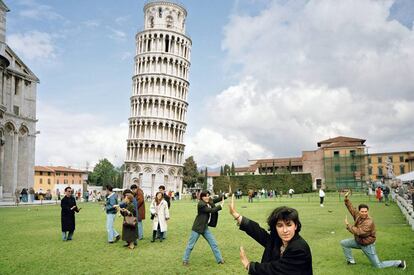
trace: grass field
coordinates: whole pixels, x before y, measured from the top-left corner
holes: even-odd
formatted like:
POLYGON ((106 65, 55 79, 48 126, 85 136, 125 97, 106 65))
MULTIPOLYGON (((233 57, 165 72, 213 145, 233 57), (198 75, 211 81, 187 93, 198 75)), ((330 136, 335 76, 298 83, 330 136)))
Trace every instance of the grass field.
MULTIPOLYGON (((70 242, 61 242, 60 223, 60 205, 7 208, 0 208, 0 274, 118 274, 132 272, 136 274, 199 274, 203 273, 216 274, 245 274, 239 259, 239 246, 243 244, 250 261, 260 261, 263 251, 262 247, 244 233, 238 229, 232 217, 228 214, 227 201, 224 209, 220 212, 218 226, 212 230, 226 262, 223 266, 216 264, 212 252, 204 239, 200 238, 192 253, 189 267, 182 266, 182 258, 196 212, 196 203, 189 201, 173 201, 167 239, 163 242, 150 243, 151 219, 144 220, 144 240, 139 242, 137 248, 131 251, 123 247, 121 242, 111 245, 106 243, 105 214, 98 203, 81 203, 81 213, 77 214, 74 240, 70 242)), ((315 194, 302 196, 298 195, 292 199, 287 198, 277 199, 260 199, 249 205, 245 199, 236 201, 236 207, 241 214, 255 220, 264 226, 268 214, 277 206, 286 205, 296 208, 299 212, 302 225, 301 235, 306 239, 312 250, 314 274, 414 274, 414 233, 406 223, 397 206, 393 203, 389 206, 371 201, 364 195, 353 195, 351 199, 355 205, 362 202, 368 202, 377 227, 377 251, 381 260, 394 259, 407 259, 408 268, 404 271, 394 268, 379 270, 372 268, 367 259, 360 250, 353 252, 358 265, 346 266, 339 241, 352 235, 345 230, 344 219, 347 212, 337 194, 328 193, 324 209, 319 206, 318 198, 315 194)), ((116 219, 116 228, 121 232, 121 218, 116 219)))

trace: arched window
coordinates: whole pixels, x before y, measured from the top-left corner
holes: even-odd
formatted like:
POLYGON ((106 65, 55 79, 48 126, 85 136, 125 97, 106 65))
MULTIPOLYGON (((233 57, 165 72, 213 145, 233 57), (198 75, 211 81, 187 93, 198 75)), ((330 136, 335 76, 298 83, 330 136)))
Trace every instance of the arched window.
POLYGON ((161 6, 158 10, 158 14, 161 19, 162 16, 162 10, 161 6))
POLYGON ((154 28, 154 18, 152 15, 149 19, 149 26, 150 28, 154 28))
POLYGON ((173 25, 173 20, 172 15, 171 17, 170 15, 166 17, 166 24, 167 28, 171 28, 173 25))

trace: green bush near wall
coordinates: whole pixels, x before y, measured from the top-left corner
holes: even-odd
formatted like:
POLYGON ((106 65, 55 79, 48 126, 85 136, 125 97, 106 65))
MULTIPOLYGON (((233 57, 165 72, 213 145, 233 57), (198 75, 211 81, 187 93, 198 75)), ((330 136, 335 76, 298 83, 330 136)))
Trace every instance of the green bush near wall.
POLYGON ((238 189, 242 190, 245 195, 249 189, 256 190, 262 189, 269 190, 277 190, 278 192, 283 191, 284 195, 291 188, 295 189, 295 193, 301 193, 312 192, 312 179, 310 173, 302 174, 286 174, 264 175, 254 175, 232 176, 222 176, 213 178, 213 188, 215 193, 222 191, 227 192, 230 184, 233 191, 238 189))

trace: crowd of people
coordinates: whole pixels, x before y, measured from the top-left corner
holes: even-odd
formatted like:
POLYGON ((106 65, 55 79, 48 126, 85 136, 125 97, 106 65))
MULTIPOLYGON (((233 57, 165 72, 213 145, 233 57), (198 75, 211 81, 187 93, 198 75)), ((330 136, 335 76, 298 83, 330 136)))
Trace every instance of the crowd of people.
MULTIPOLYGON (((313 274, 311 249, 307 242, 299 234, 302 228, 298 211, 292 207, 282 206, 275 208, 267 218, 268 229, 264 229, 255 221, 239 213, 236 208, 235 201, 237 200, 238 192, 224 194, 214 197, 207 191, 203 191, 198 194, 197 214, 194 220, 182 260, 183 266, 188 266, 190 262, 190 255, 200 236, 206 240, 212 250, 215 260, 219 264, 225 263, 217 241, 208 227, 217 227, 219 213, 223 208, 226 200, 231 194, 231 201, 228 208, 238 227, 263 247, 264 251, 260 262, 249 260, 248 254, 241 245, 239 253, 241 263, 249 274, 313 274)), ((124 246, 134 250, 138 240, 143 240, 143 228, 142 223, 145 218, 145 197, 143 191, 134 183, 130 188, 123 191, 120 201, 110 185, 106 186, 106 192, 105 209, 107 217, 106 229, 108 234, 107 239, 109 244, 117 243, 121 239, 125 242, 124 246), (118 212, 123 218, 121 235, 113 226, 118 212)), ((352 206, 348 191, 344 196, 344 203, 354 221, 350 223, 345 216, 345 227, 354 237, 340 241, 347 265, 352 265, 356 264, 352 254, 352 249, 361 249, 375 268, 395 267, 405 269, 407 265, 405 260, 395 260, 381 261, 377 255, 375 246, 376 238, 376 229, 373 219, 369 214, 369 206, 365 204, 360 204, 357 209, 352 206)), ((155 242, 158 238, 161 243, 166 237, 170 216, 171 198, 165 191, 165 187, 161 186, 150 204, 150 211, 152 227, 152 233, 151 242, 155 242)), ((75 214, 81 210, 76 204, 76 200, 70 187, 66 187, 65 195, 61 202, 62 239, 67 242, 73 239, 75 228, 75 214)), ((323 206, 325 194, 324 190, 319 188, 320 205, 323 206)))

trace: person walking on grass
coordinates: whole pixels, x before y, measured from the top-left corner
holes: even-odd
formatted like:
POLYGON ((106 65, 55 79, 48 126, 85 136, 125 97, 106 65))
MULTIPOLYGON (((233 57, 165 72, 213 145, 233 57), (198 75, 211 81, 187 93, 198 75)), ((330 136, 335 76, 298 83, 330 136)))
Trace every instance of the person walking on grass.
POLYGON ((105 208, 107 216, 107 221, 106 225, 108 236, 108 243, 110 243, 111 244, 120 240, 120 235, 114 228, 114 222, 116 217, 118 202, 116 194, 113 192, 113 188, 111 185, 107 185, 106 188, 107 196, 105 206, 105 208))
POLYGON ((222 208, 224 204, 225 195, 219 197, 214 199, 210 198, 210 192, 204 191, 200 193, 200 199, 197 206, 197 215, 195 219, 193 224, 191 234, 183 258, 183 265, 186 266, 189 264, 189 258, 192 251, 201 234, 209 244, 212 250, 216 260, 217 264, 225 264, 221 254, 216 241, 214 237, 207 227, 216 227, 218 219, 218 213, 222 208), (221 201, 220 205, 216 206, 215 204, 221 201))
POLYGON ((65 195, 63 199, 61 201, 61 218, 62 240, 64 241, 68 241, 72 240, 73 235, 75 228, 75 212, 79 212, 80 208, 77 207, 75 198, 72 195, 72 191, 71 187, 67 187, 63 190, 65 191, 65 195))
POLYGON ((130 249, 134 249, 136 241, 138 236, 136 226, 137 228, 136 219, 136 208, 133 203, 134 198, 132 193, 125 193, 123 203, 120 209, 120 213, 124 218, 122 230, 122 240, 126 242, 125 246, 130 249))
POLYGON ((153 218, 153 234, 151 242, 155 242, 156 234, 157 236, 157 231, 159 231, 159 237, 161 243, 163 241, 165 232, 167 232, 167 222, 169 219, 169 212, 167 203, 164 199, 163 194, 162 192, 157 192, 155 197, 151 204, 150 211, 153 218))
POLYGON ((324 203, 325 192, 324 191, 321 187, 319 190, 320 204, 321 207, 324 207, 323 203, 324 203))
POLYGON ((258 262, 249 261, 243 247, 240 247, 240 259, 244 267, 249 274, 266 275, 280 274, 305 275, 313 275, 312 264, 312 257, 310 248, 306 241, 299 235, 302 227, 297 210, 289 207, 283 206, 275 208, 267 218, 268 231, 263 228, 256 222, 238 213, 235 206, 233 195, 229 207, 230 213, 236 221, 240 230, 244 231, 251 237, 264 247, 263 255, 260 263, 258 262))
POLYGON ((361 249, 368 258, 372 265, 377 268, 396 267, 404 269, 406 268, 406 260, 393 260, 380 262, 375 249, 376 233, 374 221, 369 215, 369 207, 365 204, 361 204, 358 206, 358 210, 354 208, 348 197, 349 193, 348 191, 345 195, 345 205, 355 221, 353 226, 348 222, 347 215, 345 218, 346 229, 355 236, 352 238, 340 241, 346 260, 349 265, 355 265, 356 263, 352 254, 352 249, 361 249))

